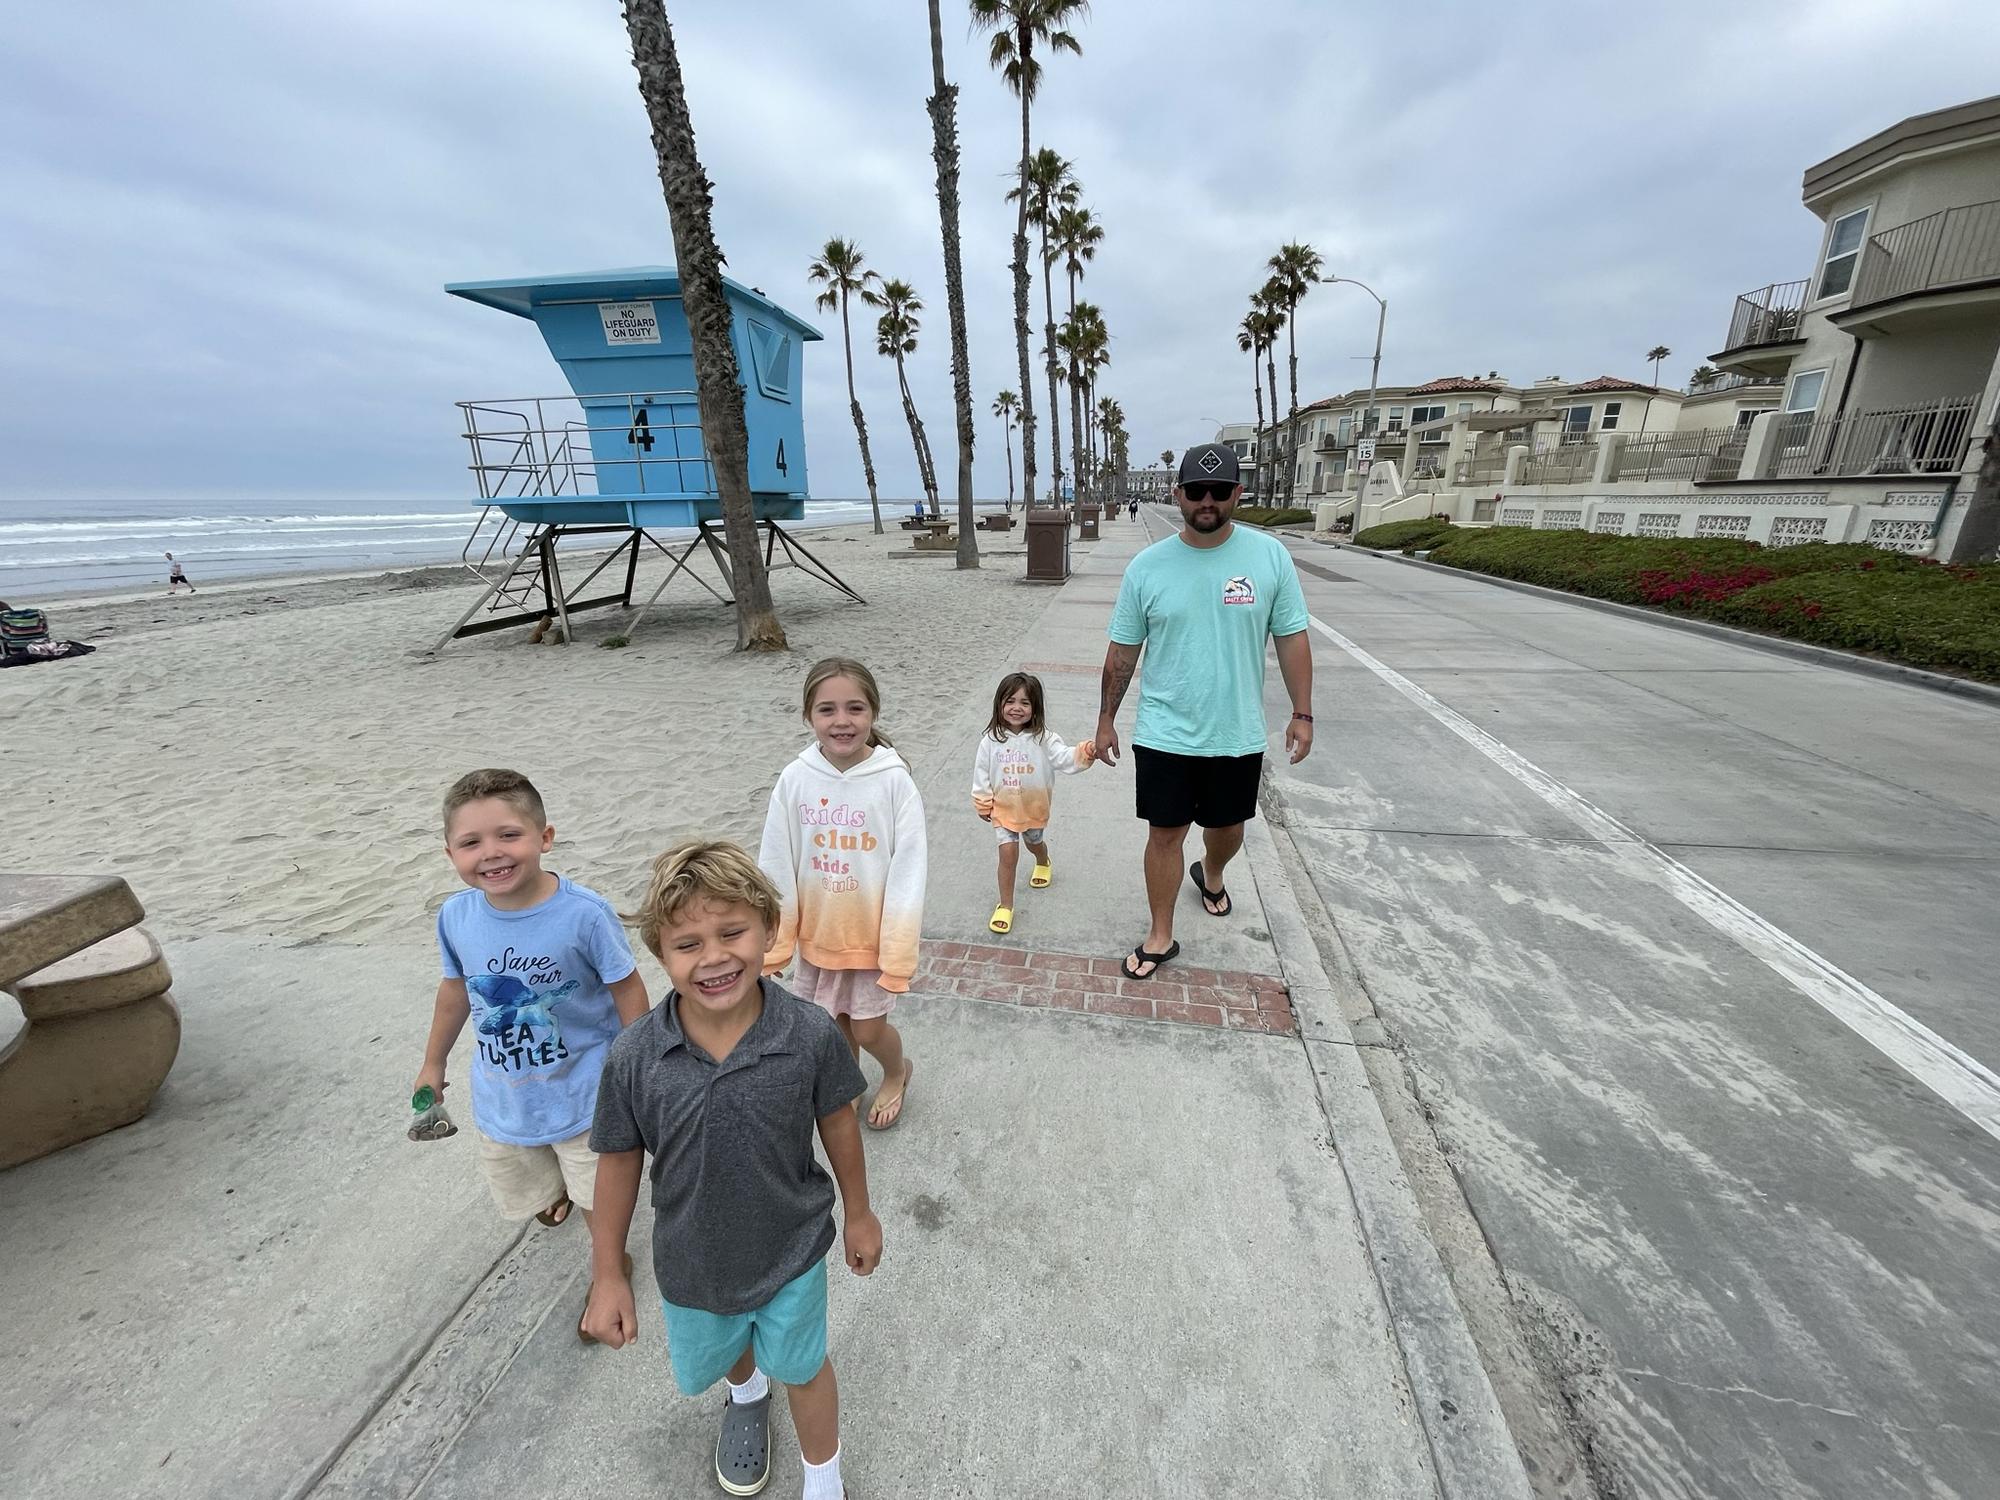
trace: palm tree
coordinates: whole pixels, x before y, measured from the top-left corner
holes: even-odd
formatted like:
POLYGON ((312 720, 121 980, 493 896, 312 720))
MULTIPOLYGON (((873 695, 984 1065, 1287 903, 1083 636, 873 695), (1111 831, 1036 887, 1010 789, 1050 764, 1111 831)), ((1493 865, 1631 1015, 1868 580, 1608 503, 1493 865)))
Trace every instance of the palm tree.
MULTIPOLYGON (((1164 473, 1171 477, 1174 461, 1174 452, 1170 449, 1162 451, 1160 457, 1164 473)), ((1171 489, 1171 478, 1169 478, 1169 486, 1171 489)))
MULTIPOLYGON (((1057 214, 1054 229, 1054 249, 1064 260, 1067 275, 1069 315, 1074 324, 1077 308, 1077 281, 1103 241, 1104 230, 1087 207, 1065 206, 1057 214)), ((1078 365, 1072 360, 1070 371, 1071 380, 1072 456, 1077 467, 1080 488, 1088 479, 1088 471, 1084 466, 1082 429, 1084 403, 1077 387, 1078 365)))
POLYGON ((1244 317, 1237 333, 1238 350, 1250 354, 1253 371, 1253 391, 1256 415, 1256 431, 1261 434, 1263 427, 1263 388, 1259 370, 1259 360, 1265 349, 1264 316, 1258 300, 1253 297, 1251 311, 1244 317))
POLYGON ((684 311, 689 327, 703 445, 713 470, 722 510, 737 613, 738 651, 783 651, 789 646, 774 609, 761 553, 749 480, 747 431, 740 374, 732 338, 732 320, 721 273, 723 258, 714 236, 710 213, 712 187, 700 163, 672 31, 661 0, 624 0, 623 11, 668 211, 684 311))
POLYGON ((979 556, 974 524, 972 472, 975 440, 960 240, 959 167, 956 119, 957 88, 946 81, 943 64, 940 0, 928 0, 929 25, 934 91, 926 106, 932 120, 952 359, 953 394, 957 445, 957 492, 959 531, 956 548, 956 567, 961 570, 978 568, 979 556))
POLYGON ((1296 479, 1298 388, 1295 334, 1297 305, 1320 278, 1322 258, 1309 244, 1286 243, 1269 260, 1268 267, 1284 290, 1287 324, 1290 400, 1287 434, 1293 457, 1287 468, 1287 501, 1292 500, 1296 479))
POLYGON ((1080 55, 1080 45, 1066 27, 1089 11, 1086 0, 968 0, 974 29, 993 31, 989 60, 1021 102, 1021 147, 1016 194, 1018 200, 1012 266, 1023 441, 1023 496, 1031 506, 1035 479, 1034 456, 1035 425, 1029 352, 1028 191, 1029 187, 1031 107, 1040 85, 1042 65, 1034 53, 1038 43, 1051 54, 1065 51, 1080 55))
POLYGON ((905 416, 910 428, 921 484, 932 516, 940 513, 939 494, 930 447, 907 380, 905 357, 917 349, 923 303, 911 285, 892 278, 882 283, 881 300, 883 311, 877 322, 878 353, 894 361, 905 416))
POLYGON ((1691 374, 1689 385, 1692 392, 1707 386, 1718 378, 1720 373, 1714 366, 1704 363, 1691 374))
POLYGON ((863 411, 855 392, 849 313, 849 303, 856 299, 871 307, 881 305, 878 273, 865 267, 863 254, 852 240, 830 238, 808 269, 808 280, 823 285, 815 301, 820 310, 838 310, 842 319, 844 355, 851 414, 857 435, 876 533, 883 533, 877 484, 863 411))
POLYGON ((1097 449, 1093 401, 1098 372, 1110 363, 1109 334, 1100 309, 1093 303, 1078 302, 1071 322, 1076 326, 1076 359, 1085 419, 1084 446, 1091 463, 1087 467, 1079 463, 1080 472, 1088 473, 1094 485, 1098 472, 1095 462, 1097 449))
POLYGON ((1011 506, 1014 495, 1014 477, 1011 440, 1014 418, 1019 409, 1019 398, 1010 390, 1002 389, 995 398, 992 409, 993 415, 1003 420, 1003 447, 1006 454, 1008 478, 1008 490, 1005 508, 1007 513, 1011 515, 1011 506))
POLYGON ((1266 505, 1277 505, 1279 474, 1279 408, 1275 370, 1274 353, 1277 336, 1286 329, 1288 322, 1285 287, 1274 277, 1251 299, 1261 312, 1266 332, 1265 350, 1266 370, 1269 383, 1271 421, 1271 482, 1268 494, 1261 497, 1266 505))
POLYGON ((1052 291, 1052 254, 1049 241, 1055 217, 1063 208, 1075 206, 1081 190, 1072 173, 1071 164, 1052 149, 1043 146, 1030 159, 1027 178, 1027 209, 1029 221, 1038 228, 1045 297, 1045 361, 1050 400, 1051 495, 1053 504, 1060 504, 1063 477, 1058 394, 1059 368, 1056 354, 1052 291))
POLYGON ((1105 436, 1107 456, 1105 469, 1106 489, 1111 495, 1122 495, 1125 491, 1125 475, 1127 471, 1129 434, 1125 431, 1122 407, 1114 400, 1106 397, 1100 404, 1101 420, 1105 436))
MULTIPOLYGON (((1671 349, 1663 344, 1651 348, 1644 357, 1654 365, 1654 385, 1657 390, 1660 364, 1672 354, 1671 349)), ((1650 407, 1653 393, 1649 392, 1642 410, 1642 423, 1639 434, 1643 436, 1650 413, 1650 407)))

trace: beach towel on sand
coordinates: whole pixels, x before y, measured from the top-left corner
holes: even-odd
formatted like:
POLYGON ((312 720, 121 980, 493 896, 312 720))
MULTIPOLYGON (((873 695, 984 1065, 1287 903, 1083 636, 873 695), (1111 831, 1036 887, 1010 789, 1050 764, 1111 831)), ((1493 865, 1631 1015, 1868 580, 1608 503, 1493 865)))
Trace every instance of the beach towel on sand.
POLYGON ((91 654, 96 648, 83 642, 73 641, 44 641, 25 645, 17 652, 11 644, 0 657, 0 669, 91 654))

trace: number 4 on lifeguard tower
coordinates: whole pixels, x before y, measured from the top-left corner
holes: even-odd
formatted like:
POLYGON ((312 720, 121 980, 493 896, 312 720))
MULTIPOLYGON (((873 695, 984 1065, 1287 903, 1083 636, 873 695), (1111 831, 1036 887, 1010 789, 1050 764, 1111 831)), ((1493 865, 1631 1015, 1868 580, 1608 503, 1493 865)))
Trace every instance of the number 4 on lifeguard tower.
MULTIPOLYGON (((721 501, 700 425, 690 337, 674 268, 658 266, 448 285, 448 293, 534 321, 568 381, 571 395, 459 402, 482 508, 463 558, 489 588, 438 643, 491 630, 555 619, 568 639, 570 614, 614 605, 630 609, 641 550, 648 544, 674 564, 663 581, 625 624, 627 632, 682 571, 728 606, 735 591, 720 527, 721 501), (564 585, 558 546, 565 538, 620 538, 577 585, 564 585), (721 593, 688 566, 704 545, 721 572, 721 593), (675 552, 653 533, 691 529, 696 534, 675 552), (608 570, 607 593, 586 592, 608 570)), ((779 524, 804 517, 807 489, 802 402, 803 344, 821 337, 815 328, 749 288, 724 280, 744 398, 753 506, 769 567, 778 546, 792 565, 865 603, 779 524)))

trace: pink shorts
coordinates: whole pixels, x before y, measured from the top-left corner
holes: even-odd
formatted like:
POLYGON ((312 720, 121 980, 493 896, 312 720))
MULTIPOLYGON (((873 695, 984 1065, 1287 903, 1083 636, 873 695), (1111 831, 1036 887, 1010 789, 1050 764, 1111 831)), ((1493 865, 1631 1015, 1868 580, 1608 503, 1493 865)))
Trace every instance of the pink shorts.
POLYGON ((813 1001, 834 1016, 847 1016, 851 1019, 871 1019, 890 1015, 897 996, 879 987, 880 970, 827 970, 819 968, 801 955, 796 959, 789 987, 799 996, 813 1001))

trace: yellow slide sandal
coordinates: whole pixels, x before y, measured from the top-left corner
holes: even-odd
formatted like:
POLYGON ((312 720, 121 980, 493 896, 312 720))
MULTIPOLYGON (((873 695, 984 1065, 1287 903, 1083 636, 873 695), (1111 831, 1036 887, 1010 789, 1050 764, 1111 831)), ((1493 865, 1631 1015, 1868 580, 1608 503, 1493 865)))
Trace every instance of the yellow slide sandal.
POLYGON ((997 905, 989 922, 990 931, 1000 934, 1010 933, 1013 913, 1011 908, 997 905))
POLYGON ((1048 887, 1052 881, 1052 866, 1047 863, 1038 863, 1033 868, 1030 879, 1030 887, 1039 889, 1048 887))

